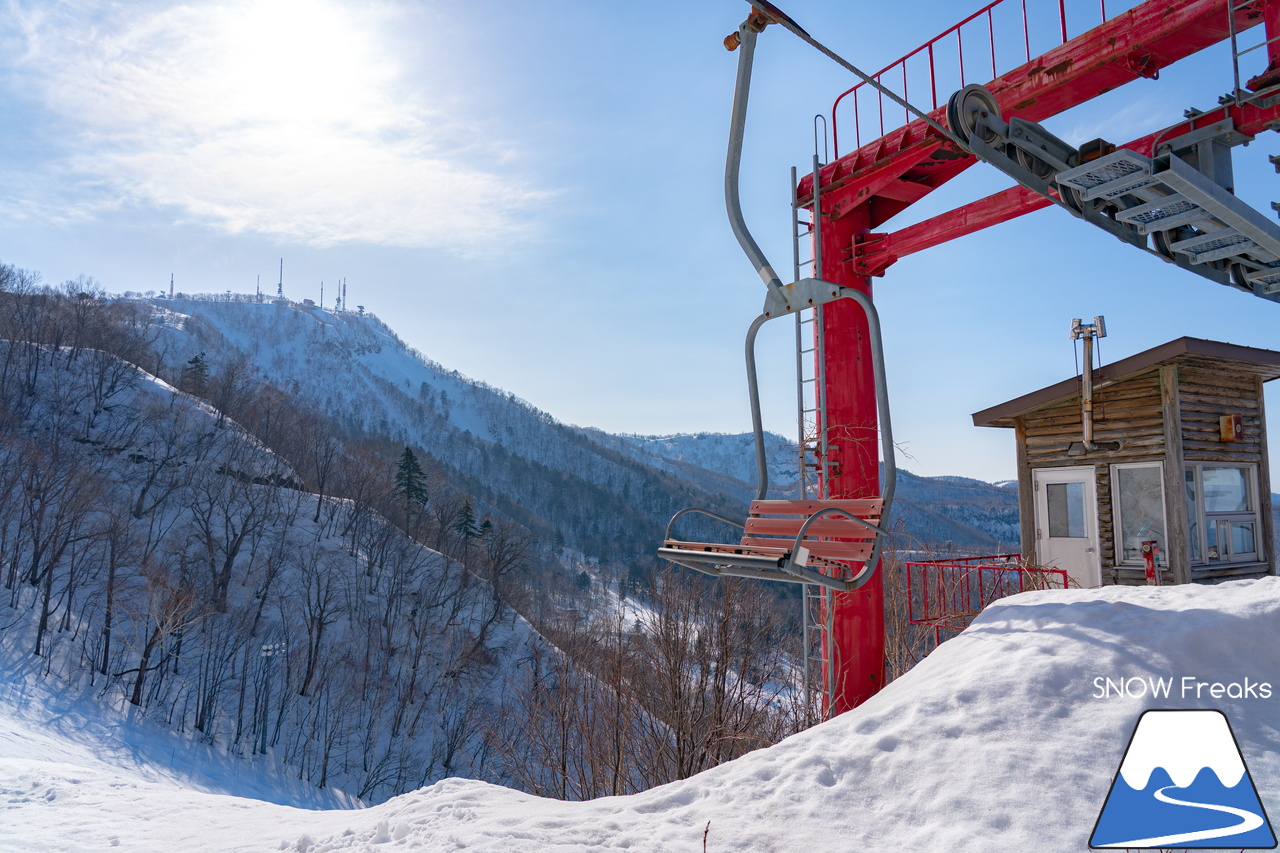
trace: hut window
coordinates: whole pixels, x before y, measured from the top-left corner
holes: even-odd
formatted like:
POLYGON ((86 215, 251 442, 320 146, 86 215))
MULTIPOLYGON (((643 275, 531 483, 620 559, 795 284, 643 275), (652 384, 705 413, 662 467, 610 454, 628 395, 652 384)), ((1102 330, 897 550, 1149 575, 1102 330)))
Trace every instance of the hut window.
POLYGON ((1255 466, 1203 463, 1187 466, 1186 481, 1192 562, 1203 564, 1256 561, 1258 557, 1258 528, 1255 466))
POLYGON ((1154 540, 1158 543, 1161 555, 1165 554, 1165 528, 1162 465, 1158 463, 1112 465, 1111 470, 1112 482, 1115 493, 1116 531, 1116 550, 1119 563, 1142 564, 1141 542, 1154 540))
POLYGON ((1084 484, 1079 482, 1067 482, 1065 483, 1048 483, 1046 487, 1047 509, 1050 536, 1057 538, 1087 538, 1085 519, 1084 484))

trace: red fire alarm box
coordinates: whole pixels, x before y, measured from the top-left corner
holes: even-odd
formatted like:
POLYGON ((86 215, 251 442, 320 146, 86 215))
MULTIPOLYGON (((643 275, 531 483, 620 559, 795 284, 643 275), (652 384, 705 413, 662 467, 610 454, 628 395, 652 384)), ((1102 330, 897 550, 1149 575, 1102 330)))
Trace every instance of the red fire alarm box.
POLYGON ((1141 552, 1144 562, 1147 585, 1162 585, 1162 576, 1157 563, 1160 551, 1158 542, 1154 540, 1141 541, 1141 552))
POLYGON ((1219 419, 1221 441, 1237 441, 1243 439, 1243 432, 1242 415, 1238 414, 1232 415, 1222 415, 1219 419))

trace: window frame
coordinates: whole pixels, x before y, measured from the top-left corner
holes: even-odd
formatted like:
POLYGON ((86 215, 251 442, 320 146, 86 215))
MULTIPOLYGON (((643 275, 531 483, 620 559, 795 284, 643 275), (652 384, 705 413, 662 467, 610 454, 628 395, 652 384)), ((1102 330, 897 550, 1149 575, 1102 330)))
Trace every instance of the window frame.
POLYGON ((1142 566, 1144 562, 1141 556, 1134 558, 1125 558, 1123 542, 1123 520, 1122 515, 1119 471, 1128 469, 1153 468, 1159 472, 1161 511, 1163 526, 1162 543, 1156 564, 1163 567, 1169 565, 1164 545, 1168 540, 1167 485, 1164 479, 1164 466, 1162 462, 1135 462, 1133 463, 1113 463, 1110 467, 1110 478, 1112 498, 1112 530, 1115 565, 1142 566))
MULTIPOLYGON (((1191 565, 1199 567, 1242 565, 1262 562, 1259 549, 1263 536, 1262 521, 1259 509, 1258 478, 1257 464, 1219 461, 1184 462, 1184 492, 1187 472, 1192 473, 1194 488, 1194 519, 1191 506, 1188 502, 1189 528, 1194 526, 1198 541, 1189 544, 1192 554, 1199 553, 1191 559, 1191 565), (1229 468, 1243 471, 1245 478, 1245 495, 1248 509, 1243 511, 1207 512, 1203 480, 1203 468, 1229 468), (1233 523, 1247 523, 1252 524, 1254 551, 1237 553, 1229 550, 1232 540, 1229 525, 1233 523), (1223 522, 1228 523, 1228 535, 1225 540, 1217 542, 1218 559, 1209 559, 1208 533, 1210 524, 1217 525, 1223 522), (1224 544, 1229 551, 1223 556, 1224 544)), ((1192 531, 1188 529, 1189 539, 1192 531)))

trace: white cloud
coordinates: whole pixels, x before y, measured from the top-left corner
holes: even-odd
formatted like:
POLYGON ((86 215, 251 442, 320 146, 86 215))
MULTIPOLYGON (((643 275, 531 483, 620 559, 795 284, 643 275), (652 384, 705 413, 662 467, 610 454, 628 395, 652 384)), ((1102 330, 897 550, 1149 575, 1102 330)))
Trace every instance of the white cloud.
POLYGON ((67 156, 47 170, 77 210, 94 211, 126 205, 172 209, 182 219, 209 223, 233 233, 255 232, 322 246, 350 242, 469 251, 528 235, 528 213, 548 194, 493 164, 507 164, 509 152, 463 118, 450 95, 410 84, 378 33, 397 22, 391 9, 365 4, 356 9, 328 0, 231 0, 178 6, 104 7, 87 19, 84 2, 17 12, 26 51, 8 63, 36 88, 45 106, 63 119, 72 131, 67 156))
POLYGON ((1107 109, 1089 105, 1077 109, 1084 114, 1061 136, 1068 143, 1077 146, 1097 138, 1104 138, 1116 144, 1123 144, 1176 123, 1181 117, 1181 109, 1166 97, 1162 98, 1144 97, 1118 109, 1107 109))

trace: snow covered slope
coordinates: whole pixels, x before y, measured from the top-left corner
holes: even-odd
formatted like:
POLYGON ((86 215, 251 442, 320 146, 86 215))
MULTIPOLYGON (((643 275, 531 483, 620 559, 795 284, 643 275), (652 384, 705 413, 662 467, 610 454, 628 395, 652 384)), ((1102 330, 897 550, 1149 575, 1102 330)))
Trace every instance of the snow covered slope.
MULTIPOLYGON (((296 769, 264 757, 251 761, 162 728, 132 706, 128 711, 109 709, 93 687, 75 688, 40 676, 48 661, 28 656, 11 656, 0 663, 0 763, 37 780, 54 765, 101 773, 119 782, 146 782, 211 794, 253 799, 297 808, 326 809, 354 808, 360 804, 336 789, 321 789, 297 778, 296 769)), ((0 834, 0 850, 17 841, 0 834)), ((22 796, 6 783, 5 796, 22 796)), ((37 792, 48 799, 48 788, 37 792)))
MULTIPOLYGON (((251 762, 278 761, 294 776, 321 788, 337 787, 374 802, 460 772, 506 782, 511 777, 487 768, 486 719, 499 712, 505 686, 541 639, 477 573, 484 557, 466 553, 467 565, 411 539, 367 502, 323 498, 303 490, 286 462, 211 407, 104 351, 0 342, 0 667, 38 668, 50 684, 101 700, 106 709, 56 712, 54 730, 75 734, 81 721, 127 709, 188 735, 170 745, 180 751, 233 753, 251 762)), ((12 757, 31 736, 0 737, 0 754, 12 757)), ((277 802, 321 803, 292 795, 277 802)))
POLYGON ((214 374, 236 358, 245 358, 274 385, 329 416, 350 436, 387 436, 397 443, 425 450, 450 482, 476 499, 482 511, 515 520, 549 542, 561 536, 566 544, 599 558, 627 560, 650 552, 664 524, 677 510, 694 505, 735 513, 741 483, 713 483, 717 475, 695 478, 673 475, 658 467, 641 464, 615 447, 605 445, 510 394, 451 371, 404 345, 390 328, 372 316, 330 311, 306 305, 182 299, 152 300, 149 304, 167 320, 170 354, 177 364, 205 351, 214 374))
MULTIPOLYGON (((598 440, 612 444, 637 459, 666 467, 678 473, 686 469, 724 474, 740 485, 743 501, 754 498, 757 477, 754 438, 751 433, 729 434, 703 433, 654 436, 634 435, 611 435, 595 430, 587 430, 598 440)), ((773 433, 766 433, 766 452, 770 486, 780 496, 791 494, 795 489, 798 463, 794 441, 773 433)))
MULTIPOLYGON (((738 514, 755 495, 756 467, 752 434, 613 435, 597 429, 567 426, 510 394, 450 370, 410 348, 377 318, 286 302, 276 304, 203 298, 147 301, 168 325, 172 359, 179 364, 203 350, 215 369, 241 352, 273 383, 322 410, 353 435, 377 434, 426 449, 452 480, 493 510, 515 519, 550 541, 558 530, 568 544, 595 556, 624 561, 651 553, 653 542, 674 511, 692 505, 738 514)), ((970 551, 1017 550, 1017 491, 958 477, 921 478, 899 469, 898 509, 891 524, 905 534, 904 548, 947 544, 970 551)), ((793 439, 767 434, 770 483, 779 497, 793 495, 797 464, 793 439)))
MULTIPOLYGON (((419 851, 699 851, 727 851, 863 850, 870 851, 1083 851, 1137 719, 1144 708, 1220 708, 1229 719, 1263 803, 1280 814, 1280 578, 1203 586, 1027 593, 995 604, 964 632, 861 708, 768 748, 682 781, 633 796, 574 803, 547 801, 487 784, 451 779, 362 811, 309 811, 201 792, 173 783, 112 772, 102 764, 58 748, 48 754, 0 757, 0 847, 7 850, 258 851, 414 850, 419 851), (1146 679, 1172 679, 1169 698, 1152 699, 1146 679), (1127 684, 1122 695, 1101 696, 1107 678, 1127 684), (1259 682, 1271 685, 1267 699, 1255 689, 1259 682)), ((0 739, 19 725, 5 702, 0 705, 0 739)))

